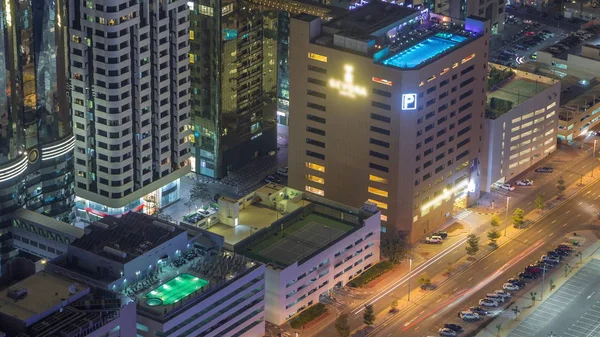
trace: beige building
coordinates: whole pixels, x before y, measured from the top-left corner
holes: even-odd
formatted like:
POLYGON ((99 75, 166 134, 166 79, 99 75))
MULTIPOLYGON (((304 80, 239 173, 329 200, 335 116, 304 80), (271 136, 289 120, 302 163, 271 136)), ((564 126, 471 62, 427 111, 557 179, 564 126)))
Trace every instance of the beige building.
POLYGON ((292 18, 290 36, 290 100, 289 183, 291 187, 309 192, 355 207, 368 200, 378 205, 382 213, 382 231, 397 230, 410 235, 413 242, 445 222, 457 210, 478 198, 479 185, 478 164, 485 99, 485 90, 489 28, 486 22, 474 18, 435 27, 427 23, 428 13, 384 3, 371 3, 323 25, 317 17, 305 14, 292 18))
POLYGON ((515 177, 541 160, 556 149, 561 87, 559 80, 508 68, 495 64, 490 64, 489 67, 492 71, 488 84, 492 83, 497 75, 504 74, 512 76, 504 80, 488 90, 486 116, 484 128, 481 162, 482 172, 482 190, 489 192, 492 185, 501 184, 515 177))

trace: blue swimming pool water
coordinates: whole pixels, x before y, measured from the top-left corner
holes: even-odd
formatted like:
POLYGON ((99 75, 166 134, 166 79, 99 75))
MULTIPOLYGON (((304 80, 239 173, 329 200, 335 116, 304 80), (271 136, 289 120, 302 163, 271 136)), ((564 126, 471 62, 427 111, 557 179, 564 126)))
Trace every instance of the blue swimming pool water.
POLYGON ((413 68, 430 59, 452 48, 456 45, 468 39, 462 36, 456 35, 449 33, 437 33, 437 34, 383 61, 383 64, 403 68, 413 68))

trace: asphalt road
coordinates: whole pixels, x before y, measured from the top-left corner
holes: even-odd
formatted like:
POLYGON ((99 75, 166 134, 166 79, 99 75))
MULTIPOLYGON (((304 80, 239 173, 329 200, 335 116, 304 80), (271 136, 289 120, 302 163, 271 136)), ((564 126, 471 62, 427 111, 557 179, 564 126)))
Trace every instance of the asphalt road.
MULTIPOLYGON (((561 162, 551 159, 532 168, 513 180, 525 178, 534 179, 535 187, 518 187, 514 192, 496 191, 498 202, 505 202, 507 194, 511 196, 509 207, 509 215, 518 207, 524 209, 526 213, 534 209, 535 205, 534 201, 538 193, 546 194, 547 198, 556 194, 557 190, 555 186, 559 176, 563 176, 566 186, 581 179, 581 174, 591 169, 593 163, 591 157, 591 150, 589 144, 582 151, 576 147, 570 147, 565 151, 573 153, 567 162, 561 162), (555 166, 555 173, 547 174, 536 173, 532 171, 539 166, 555 166)), ((424 314, 434 306, 443 303, 441 299, 448 299, 459 290, 477 283, 495 270, 493 265, 473 266, 465 272, 472 275, 475 280, 461 279, 457 282, 453 281, 458 275, 448 280, 448 285, 444 285, 432 293, 431 297, 416 304, 416 309, 410 309, 408 315, 395 319, 403 324, 420 314, 424 314), (477 270, 480 274, 473 274, 471 270, 477 270)), ((407 277, 399 279, 392 287, 381 288, 378 293, 362 300, 357 300, 349 309, 349 324, 352 329, 356 329, 362 326, 362 314, 361 310, 365 304, 374 304, 374 312, 388 311, 392 299, 402 299, 408 292, 407 277)), ((454 262, 466 254, 463 241, 451 247, 445 243, 442 248, 446 251, 432 257, 420 266, 414 266, 411 281, 413 290, 417 285, 418 276, 425 272, 430 276, 445 272, 449 264, 454 262)), ((511 256, 515 256, 521 251, 537 240, 528 239, 525 243, 515 244, 519 241, 512 241, 510 249, 498 250, 494 254, 501 255, 497 265, 511 256)), ((327 336, 335 336, 336 333, 333 322, 320 331, 320 335, 327 336)), ((594 214, 592 209, 587 209, 587 215, 581 215, 579 219, 586 222, 594 214)), ((488 230, 487 225, 480 228, 474 228, 472 232, 482 234, 488 230)), ((489 290, 501 289, 502 281, 497 287, 489 290)), ((455 309, 451 318, 457 317, 455 309)), ((563 212, 566 218, 570 218, 569 214, 563 212)), ((534 257, 539 258, 540 253, 534 257)), ((504 218, 503 212, 500 219, 504 218)), ((535 236, 541 235, 534 232, 535 236)), ((525 234, 532 231, 528 230, 525 234)))
POLYGON ((584 266, 557 290, 540 306, 509 333, 508 337, 560 336, 565 337, 587 337, 600 335, 600 260, 594 258, 584 266))
MULTIPOLYGON (((538 259, 542 254, 565 240, 564 235, 577 230, 587 223, 600 208, 600 183, 594 183, 587 186, 577 195, 552 211, 536 223, 520 233, 517 238, 506 243, 484 258, 476 262, 466 271, 456 274, 429 294, 428 298, 420 301, 408 310, 399 314, 383 324, 378 326, 372 335, 385 336, 420 336, 437 335, 437 330, 445 323, 457 323, 465 327, 470 324, 457 319, 457 311, 477 304, 478 299, 484 298, 486 293, 500 289, 507 278, 515 276, 527 265, 538 259)), ((553 272, 564 272, 563 267, 559 266, 548 273, 547 277, 552 277, 553 272)), ((516 296, 528 296, 527 287, 516 294, 516 296)))

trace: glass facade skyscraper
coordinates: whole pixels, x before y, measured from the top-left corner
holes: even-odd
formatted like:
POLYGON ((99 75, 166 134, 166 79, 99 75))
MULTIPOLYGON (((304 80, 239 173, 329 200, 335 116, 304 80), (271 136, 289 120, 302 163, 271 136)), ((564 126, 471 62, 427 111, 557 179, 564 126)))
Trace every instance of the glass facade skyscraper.
POLYGON ((277 70, 276 64, 277 50, 277 14, 273 11, 264 11, 249 2, 241 0, 194 0, 190 14, 190 60, 192 83, 192 122, 194 131, 195 159, 192 164, 194 172, 217 178, 225 176, 229 170, 237 168, 258 157, 263 156, 276 149, 276 126, 275 122, 277 70))
MULTIPOLYGON (((24 207, 69 223, 73 218, 73 147, 74 141, 68 95, 68 28, 66 24, 66 0, 27 0, 23 1, 3 1, 1 5, 0 74, 0 157, 0 225, 0 229, 9 225, 8 214, 19 208, 24 207)), ((9 235, 0 235, 0 260, 8 258, 12 252, 7 243, 9 235)))

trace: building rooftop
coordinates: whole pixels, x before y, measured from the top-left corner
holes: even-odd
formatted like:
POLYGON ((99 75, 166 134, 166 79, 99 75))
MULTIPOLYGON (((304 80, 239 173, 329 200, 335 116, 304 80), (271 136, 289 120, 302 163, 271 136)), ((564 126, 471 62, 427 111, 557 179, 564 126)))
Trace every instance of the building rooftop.
MULTIPOLYGON (((570 96, 571 99, 566 102, 559 110, 559 120, 565 122, 575 119, 579 120, 583 120, 591 115, 595 115, 600 112, 600 85, 595 81, 586 88, 579 88, 579 95, 575 96, 570 96)), ((579 131, 585 131, 586 126, 582 126, 583 129, 579 131)))
POLYGON ((486 118, 495 119, 516 107, 522 103, 538 94, 558 81, 544 76, 527 73, 519 70, 514 70, 498 65, 490 63, 488 77, 488 90, 487 97, 486 118))
POLYGON ((12 216, 15 219, 24 221, 32 223, 42 227, 48 230, 62 235, 66 235, 72 237, 73 239, 77 238, 81 238, 84 234, 84 230, 75 226, 57 220, 51 217, 46 216, 36 212, 22 208, 20 208, 14 212, 12 216))
MULTIPOLYGON (((470 17, 465 21, 459 21, 433 14, 429 14, 428 10, 419 10, 385 2, 373 1, 323 25, 322 34, 314 39, 313 43, 373 57, 374 61, 387 66, 404 69, 411 69, 425 65, 481 36, 485 25, 479 18, 470 17)), ((310 21, 312 17, 304 16, 297 19, 310 21)))
POLYGON ((26 322, 28 326, 33 318, 36 321, 44 316, 58 310, 63 306, 89 293, 89 287, 77 284, 70 280, 62 278, 46 272, 39 272, 7 288, 0 291, 0 323, 2 315, 26 322), (20 299, 16 299, 10 295, 11 291, 15 291, 17 295, 21 294, 20 299))
POLYGON ((121 263, 125 263, 139 256, 160 245, 185 231, 163 220, 143 214, 132 212, 126 214, 119 218, 108 216, 98 221, 87 227, 92 232, 72 242, 72 246, 106 257, 121 263))

